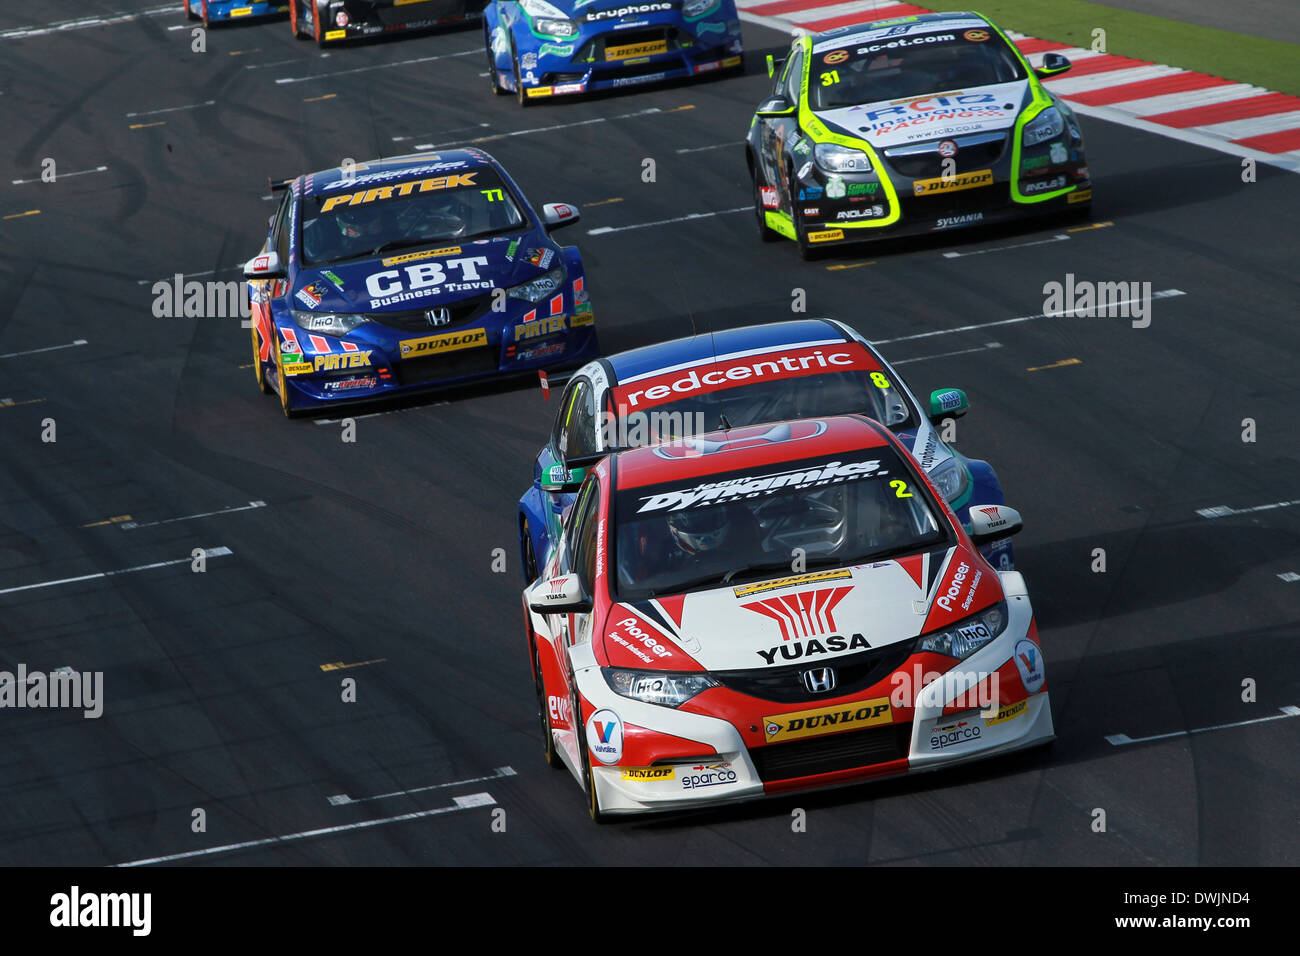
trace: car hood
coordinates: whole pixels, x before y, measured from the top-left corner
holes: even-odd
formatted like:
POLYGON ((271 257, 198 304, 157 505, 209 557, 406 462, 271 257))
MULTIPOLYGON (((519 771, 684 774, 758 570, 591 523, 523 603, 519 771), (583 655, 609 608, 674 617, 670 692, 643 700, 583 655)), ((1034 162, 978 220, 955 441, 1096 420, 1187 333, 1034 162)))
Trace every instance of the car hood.
POLYGON ((899 100, 889 100, 817 112, 819 118, 851 137, 864 139, 874 147, 883 148, 938 138, 1009 129, 1014 124, 1028 90, 1028 79, 899 100))
POLYGON ((1003 599, 1000 577, 966 544, 955 547, 841 569, 819 571, 675 596, 615 605, 599 638, 611 666, 673 670, 724 670, 757 669, 827 662, 841 656, 911 640, 922 634, 960 621, 1003 599))
POLYGON ((451 302, 531 280, 561 264, 560 249, 538 229, 530 232, 458 244, 453 239, 443 244, 394 250, 381 257, 303 268, 296 275, 291 298, 292 308, 316 312, 380 312, 408 310, 451 302))
POLYGON ((630 19, 667 12, 681 7, 681 0, 549 0, 553 5, 569 14, 573 18, 618 23, 625 17, 630 19))

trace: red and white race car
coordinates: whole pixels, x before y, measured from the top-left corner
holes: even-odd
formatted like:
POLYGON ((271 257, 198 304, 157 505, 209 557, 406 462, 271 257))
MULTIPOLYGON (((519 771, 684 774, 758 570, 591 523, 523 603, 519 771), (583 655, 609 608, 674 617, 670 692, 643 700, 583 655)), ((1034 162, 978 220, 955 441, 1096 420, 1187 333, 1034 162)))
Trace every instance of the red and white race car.
POLYGON ((591 468, 540 579, 522 593, 546 758, 552 766, 566 766, 583 785, 594 820, 608 815, 699 807, 933 769, 1047 743, 1054 738, 1043 656, 1025 583, 1017 571, 997 571, 980 556, 976 546, 1017 533, 1022 520, 1002 504, 970 508, 971 535, 889 430, 864 416, 845 416, 738 428, 611 455, 591 468))

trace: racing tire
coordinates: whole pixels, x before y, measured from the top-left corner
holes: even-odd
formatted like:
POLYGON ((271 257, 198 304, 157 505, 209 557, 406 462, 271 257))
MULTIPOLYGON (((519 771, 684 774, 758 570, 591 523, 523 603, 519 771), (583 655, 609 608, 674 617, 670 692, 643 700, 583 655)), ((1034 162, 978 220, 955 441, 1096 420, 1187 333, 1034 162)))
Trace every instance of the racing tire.
POLYGON ((571 695, 571 712, 577 746, 579 753, 588 812, 592 821, 599 825, 607 823, 609 819, 600 806, 586 738, 585 725, 581 718, 581 712, 576 690, 576 683, 571 679, 571 685, 575 688, 571 695))
POLYGON ((318 48, 324 48, 325 42, 322 31, 321 24, 322 19, 320 6, 316 5, 316 0, 307 0, 313 4, 313 22, 314 38, 318 48))
POLYGON ((299 7, 299 0, 290 0, 289 21, 292 33, 295 38, 300 40, 305 38, 302 28, 299 7))
POLYGON ((484 39, 489 71, 489 79, 494 95, 501 96, 507 95, 509 91, 500 85, 495 59, 491 44, 490 32, 485 21, 484 28, 484 39))
POLYGON ((252 326, 253 367, 259 389, 264 395, 273 393, 273 388, 267 380, 260 356, 260 332, 255 322, 252 326))
POLYGON ((190 5, 190 0, 182 0, 183 7, 187 21, 194 21, 200 19, 200 17, 192 12, 190 5))
POLYGON ((756 169, 751 169, 751 173, 757 232, 761 242, 768 243, 777 241, 782 237, 766 225, 765 214, 766 210, 762 202, 759 174, 756 169))
POLYGON ((555 745, 550 720, 545 684, 540 660, 540 656, 535 639, 533 645, 533 663, 535 674, 535 690, 537 697, 539 716, 542 727, 544 743, 544 758, 548 766, 553 769, 563 769, 563 764, 555 745))
POLYGON ((529 523, 525 518, 521 528, 521 532, 523 539, 523 572, 528 584, 535 582, 540 575, 535 550, 532 542, 529 523))
POLYGON ((277 352, 276 364, 278 392, 282 411, 286 418, 294 418, 299 416, 300 412, 292 407, 285 374, 283 368, 283 361, 278 356, 277 352))
POLYGON ((207 0, 201 0, 201 20, 206 31, 210 26, 208 12, 208 4, 207 0))
POLYGON ((520 68, 517 54, 512 46, 512 67, 516 90, 516 98, 518 103, 521 108, 526 108, 532 105, 531 100, 527 95, 522 84, 520 68))

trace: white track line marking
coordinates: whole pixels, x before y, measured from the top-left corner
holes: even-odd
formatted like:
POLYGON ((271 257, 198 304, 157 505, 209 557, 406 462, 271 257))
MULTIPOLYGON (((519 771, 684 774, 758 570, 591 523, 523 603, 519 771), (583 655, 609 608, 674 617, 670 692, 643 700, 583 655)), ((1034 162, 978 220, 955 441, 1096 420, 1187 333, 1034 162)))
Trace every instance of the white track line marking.
MULTIPOLYGON (((1038 313, 1038 314, 959 327, 909 335, 888 339, 873 340, 873 344, 879 345, 963 332, 1048 318, 1073 317, 1068 313, 1038 313)), ((1183 291, 1175 289, 1169 289, 1151 293, 1152 300, 1185 295, 1183 291)), ((1140 302, 1140 299, 1127 299, 1112 304, 1116 307, 1140 302)))
POLYGON ((9 358, 52 351, 81 346, 88 344, 87 340, 79 339, 69 343, 59 345, 3 354, 0 354, 0 359, 9 358))
MULTIPOLYGON (((187 555, 183 558, 127 568, 20 586, 0 589, 0 595, 97 579, 192 562, 193 558, 187 555)), ((221 546, 204 550, 206 557, 224 556, 234 554, 228 547, 221 546)))
POLYGON ((1241 509, 1237 509, 1224 505, 1199 509, 1195 512, 1203 518, 1212 519, 1288 507, 1300 504, 1300 499, 1295 500, 1272 503, 1241 509))
POLYGON ((588 235, 601 235, 664 225, 713 217, 747 211, 753 212, 753 205, 747 205, 730 209, 704 213, 694 213, 680 217, 652 222, 613 227, 600 227, 588 230, 588 235))
MULTIPOLYGON (((82 175, 106 171, 108 167, 102 165, 92 169, 63 173, 57 173, 55 183, 59 179, 82 175)), ((43 181, 40 176, 30 179, 18 179, 12 180, 12 184, 16 185, 34 183, 43 181)))
POLYGON ((947 352, 933 355, 923 356, 899 360, 895 360, 891 362, 894 366, 927 360, 978 352, 1002 347, 1000 343, 996 342, 989 342, 979 347, 947 352))
POLYGON ((1293 571, 1287 571, 1277 575, 1277 577, 1286 583, 1292 583, 1300 581, 1300 573, 1293 571))
POLYGON ((1131 738, 1124 734, 1106 735, 1105 739, 1114 746, 1121 746, 1130 744, 1190 735, 1272 721, 1300 716, 1300 708, 1293 705, 1287 705, 1280 708, 1280 713, 1271 716, 1195 729, 1180 731, 1137 738, 1131 738))
POLYGON ((101 17, 92 17, 56 22, 44 25, 15 28, 0 32, 0 39, 23 38, 59 32, 63 32, 97 26, 104 26, 133 21, 143 17, 175 13, 174 3, 167 5, 129 13, 125 12, 108 14, 101 17))
MULTIPOLYGON (((291 64, 300 64, 304 61, 300 58, 292 58, 285 60, 245 65, 244 69, 249 70, 269 68, 291 64)), ((328 54, 321 54, 323 56, 328 54)))
POLYGON ((687 148, 681 148, 676 150, 676 154, 685 154, 703 151, 706 151, 743 145, 745 141, 742 140, 701 147, 687 148))
POLYGON ((247 505, 239 506, 234 506, 221 510, 166 519, 150 522, 139 522, 131 521, 118 524, 122 530, 128 530, 162 525, 201 518, 267 507, 265 501, 250 501, 247 505))
POLYGON ((158 109, 140 112, 131 112, 124 115, 128 118, 148 116, 179 111, 186 111, 205 107, 215 105, 215 101, 210 100, 205 102, 175 107, 158 109))
MULTIPOLYGON (((244 262, 219 269, 210 269, 192 273, 182 274, 180 279, 186 279, 240 270, 244 268, 244 262)), ((159 282, 163 282, 167 283, 175 281, 176 276, 174 275, 165 278, 152 280, 148 279, 136 280, 136 285, 153 284, 159 282)))
POLYGON ((485 128, 491 126, 486 121, 468 126, 426 133, 403 136, 395 136, 390 138, 394 142, 402 142, 427 136, 442 135, 469 130, 485 128))
POLYGON ((115 864, 114 867, 136 867, 235 851, 255 847, 289 842, 303 839, 430 817, 478 807, 495 805, 496 801, 489 793, 482 792, 453 798, 454 805, 373 820, 357 822, 261 839, 115 864))
POLYGON ((1070 236, 1065 234, 1058 234, 1048 239, 1039 240, 966 252, 955 251, 951 252, 946 252, 942 255, 946 258, 968 257, 986 253, 1053 243, 1070 240, 1070 236))
POLYGON ((326 798, 329 804, 335 806, 355 804, 398 796, 414 794, 432 790, 465 785, 516 776, 516 772, 509 765, 495 770, 492 774, 448 783, 438 784, 366 797, 358 798, 352 798, 344 794, 337 794, 326 798))
POLYGON ((585 120, 513 131, 465 140, 440 143, 429 143, 414 145, 414 149, 422 151, 431 150, 453 145, 471 145, 504 139, 511 137, 562 130, 597 124, 611 121, 657 114, 664 114, 678 111, 653 107, 633 112, 609 117, 598 117, 585 120))
POLYGON ((476 49, 380 64, 371 65, 310 76, 277 78, 275 84, 287 84, 314 81, 342 75, 347 75, 403 66, 437 61, 442 59, 472 55, 482 55, 482 48, 476 49))
MULTIPOLYGON (((391 414, 414 411, 426 408, 435 407, 450 404, 446 400, 381 411, 345 417, 355 421, 366 418, 377 417, 391 414)), ((313 419, 314 423, 318 425, 340 424, 345 418, 339 419, 313 419)))

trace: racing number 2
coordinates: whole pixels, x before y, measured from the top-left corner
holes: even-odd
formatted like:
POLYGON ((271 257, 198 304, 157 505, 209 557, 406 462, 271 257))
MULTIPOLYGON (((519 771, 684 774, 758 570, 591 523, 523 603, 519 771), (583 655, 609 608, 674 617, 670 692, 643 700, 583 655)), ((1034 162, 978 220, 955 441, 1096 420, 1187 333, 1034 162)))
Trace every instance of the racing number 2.
POLYGON ((908 490, 908 486, 906 482, 901 480, 894 480, 890 482, 890 487, 894 489, 898 498, 902 498, 913 497, 912 493, 908 490))

